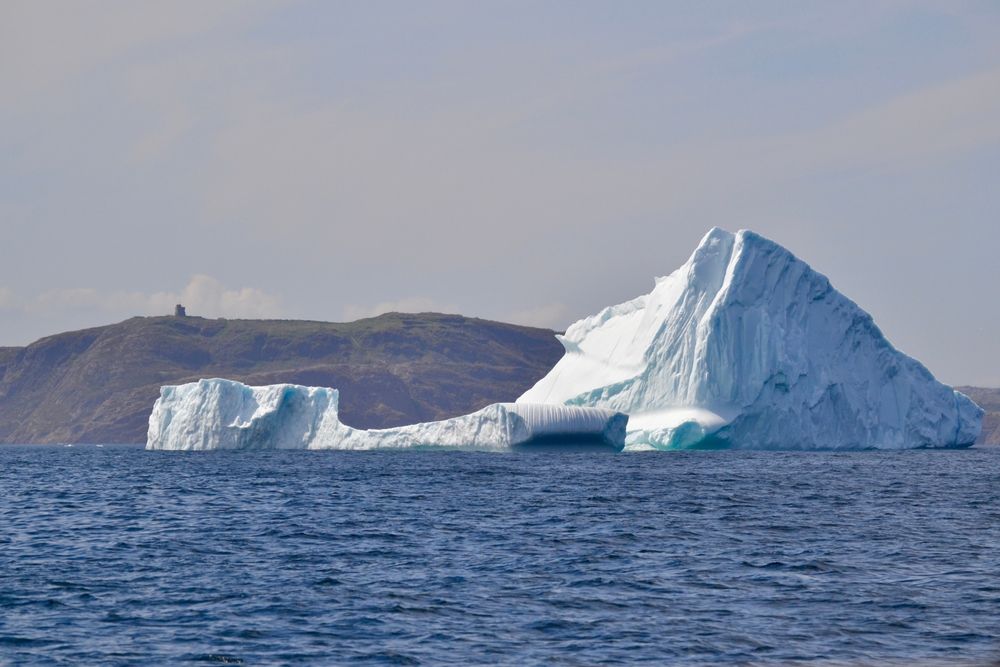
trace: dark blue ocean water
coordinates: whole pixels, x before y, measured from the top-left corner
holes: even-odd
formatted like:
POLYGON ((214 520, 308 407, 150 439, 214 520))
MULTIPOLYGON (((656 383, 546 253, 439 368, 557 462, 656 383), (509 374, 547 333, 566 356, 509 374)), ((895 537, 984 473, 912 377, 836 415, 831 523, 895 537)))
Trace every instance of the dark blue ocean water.
POLYGON ((252 664, 828 664, 992 664, 1000 655, 1000 450, 788 454, 719 452, 626 455, 546 454, 267 452, 167 453, 124 447, 1 447, 0 454, 0 664, 158 664, 230 662, 252 664))

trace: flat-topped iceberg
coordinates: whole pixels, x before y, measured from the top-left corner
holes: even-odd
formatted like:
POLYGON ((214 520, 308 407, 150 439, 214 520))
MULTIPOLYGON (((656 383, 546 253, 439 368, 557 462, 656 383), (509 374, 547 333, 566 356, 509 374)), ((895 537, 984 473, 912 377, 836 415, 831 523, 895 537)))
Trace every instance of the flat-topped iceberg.
POLYGON ((182 385, 162 387, 149 419, 147 450, 278 449, 341 449, 345 450, 443 448, 496 451, 554 447, 622 450, 628 416, 612 410, 577 407, 504 403, 490 405, 474 413, 452 419, 379 430, 354 429, 341 423, 338 414, 338 390, 287 384, 253 387, 229 380, 209 379, 182 385))
POLYGON ((864 310, 833 288, 828 279, 778 245, 748 230, 735 233, 712 229, 687 262, 671 275, 658 279, 652 292, 574 323, 560 339, 567 351, 551 372, 518 399, 518 403, 600 407, 630 414, 625 449, 720 447, 756 449, 831 449, 957 447, 972 445, 980 432, 982 410, 965 396, 936 381, 923 365, 895 349, 864 310))

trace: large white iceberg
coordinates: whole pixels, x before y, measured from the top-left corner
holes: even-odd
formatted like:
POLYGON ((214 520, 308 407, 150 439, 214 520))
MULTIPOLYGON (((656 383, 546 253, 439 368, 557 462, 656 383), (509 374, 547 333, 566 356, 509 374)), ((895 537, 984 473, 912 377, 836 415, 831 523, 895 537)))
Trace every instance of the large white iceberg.
POLYGON ((375 449, 446 448, 498 451, 522 448, 623 449, 627 416, 612 410, 562 406, 503 403, 490 405, 477 412, 447 420, 379 430, 354 429, 339 422, 337 389, 282 384, 253 387, 225 379, 207 379, 178 386, 163 386, 150 416, 146 449, 157 450, 272 449, 337 449, 352 450, 375 449))
POLYGON ((625 449, 716 447, 759 449, 830 449, 956 447, 972 445, 980 433, 982 410, 967 397, 936 381, 923 365, 893 348, 867 313, 832 287, 828 280, 784 248, 752 232, 712 229, 684 265, 667 277, 658 279, 652 292, 574 323, 560 339, 567 351, 551 372, 518 399, 518 403, 601 407, 630 414, 625 449))

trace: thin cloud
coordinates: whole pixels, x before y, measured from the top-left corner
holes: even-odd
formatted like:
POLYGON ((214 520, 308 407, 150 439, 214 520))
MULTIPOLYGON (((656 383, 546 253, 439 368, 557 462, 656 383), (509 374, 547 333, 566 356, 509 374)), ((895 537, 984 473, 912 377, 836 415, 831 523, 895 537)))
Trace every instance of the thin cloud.
POLYGON ((67 310, 84 310, 122 317, 137 315, 165 315, 173 312, 174 305, 181 303, 187 307, 189 314, 209 317, 246 318, 263 318, 280 316, 282 312, 279 297, 260 289, 251 287, 228 288, 218 279, 205 275, 194 275, 182 290, 177 292, 167 291, 151 293, 118 290, 104 291, 92 288, 69 288, 48 290, 24 302, 20 307, 26 314, 49 315, 67 310))
POLYGON ((1000 141, 1000 67, 922 88, 855 114, 818 133, 799 138, 799 143, 812 154, 817 163, 905 166, 917 161, 923 162, 940 156, 972 150, 1000 141))
POLYGON ((551 303, 513 312, 503 319, 513 323, 556 330, 564 331, 571 320, 570 309, 563 303, 551 303))
POLYGON ((150 48, 228 27, 240 26, 263 9, 279 3, 256 0, 215 0, 208 2, 193 0, 175 0, 169 3, 141 4, 125 1, 107 1, 99 3, 55 2, 37 2, 33 0, 6 0, 0 7, 0 86, 5 94, 0 96, 0 107, 20 105, 35 97, 58 89, 73 79, 134 53, 148 53, 150 48))

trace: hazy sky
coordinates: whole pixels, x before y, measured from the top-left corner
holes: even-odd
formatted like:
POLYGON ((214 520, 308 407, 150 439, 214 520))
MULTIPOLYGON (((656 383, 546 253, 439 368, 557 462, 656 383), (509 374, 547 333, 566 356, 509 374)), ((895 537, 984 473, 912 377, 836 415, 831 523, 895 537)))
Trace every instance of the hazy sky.
POLYGON ((1000 2, 980 2, 682 2, 428 2, 361 0, 354 2, 65 2, 0 2, 0 345, 22 344, 57 331, 170 311, 179 299, 193 315, 272 316, 342 320, 389 310, 441 310, 559 328, 599 308, 650 291, 654 277, 675 270, 710 226, 753 229, 789 247, 870 312, 892 340, 947 382, 1000 385, 1000 2))

